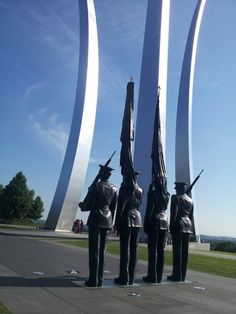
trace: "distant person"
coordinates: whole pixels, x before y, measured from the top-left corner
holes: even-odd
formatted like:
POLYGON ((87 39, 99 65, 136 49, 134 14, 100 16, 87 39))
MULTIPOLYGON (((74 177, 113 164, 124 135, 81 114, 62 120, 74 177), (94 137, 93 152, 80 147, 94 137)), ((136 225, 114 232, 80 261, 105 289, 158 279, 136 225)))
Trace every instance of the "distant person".
POLYGON ((135 269, 137 257, 137 248, 139 240, 139 231, 142 226, 142 222, 141 215, 139 209, 142 200, 143 190, 138 186, 137 179, 139 172, 135 171, 135 183, 132 191, 129 194, 129 190, 124 182, 122 182, 119 192, 118 201, 117 211, 115 223, 115 227, 120 237, 120 262, 119 277, 115 278, 114 281, 116 284, 123 285, 132 285, 134 281, 135 275, 135 269))
POLYGON ((82 211, 90 211, 87 223, 89 230, 89 279, 85 281, 85 285, 89 287, 101 287, 103 283, 104 259, 104 255, 107 232, 113 228, 113 218, 115 213, 117 202, 117 188, 108 180, 113 169, 107 166, 98 165, 100 166, 100 180, 91 185, 84 201, 79 204, 82 211))
POLYGON ((160 180, 162 186, 158 185, 154 179, 152 183, 149 188, 147 199, 147 203, 144 221, 144 231, 148 236, 148 271, 147 276, 143 277, 143 281, 150 283, 160 283, 162 279, 164 264, 164 252, 166 244, 166 239, 168 227, 168 221, 166 212, 170 196, 170 195, 167 191, 166 182, 166 178, 162 177, 160 180))
POLYGON ((80 231, 82 234, 84 225, 82 218, 80 221, 80 231))
POLYGON ((77 232, 77 228, 79 221, 80 220, 76 219, 73 224, 72 230, 75 234, 77 232))
POLYGON ((80 233, 81 229, 81 220, 79 219, 78 218, 75 230, 75 233, 80 233))
POLYGON ((187 268, 188 256, 189 240, 190 236, 193 232, 193 202, 191 198, 186 194, 186 183, 180 182, 175 182, 176 195, 172 195, 171 199, 170 218, 170 231, 172 236, 173 258, 173 268, 171 276, 167 276, 167 279, 171 281, 185 281, 186 274, 187 268))

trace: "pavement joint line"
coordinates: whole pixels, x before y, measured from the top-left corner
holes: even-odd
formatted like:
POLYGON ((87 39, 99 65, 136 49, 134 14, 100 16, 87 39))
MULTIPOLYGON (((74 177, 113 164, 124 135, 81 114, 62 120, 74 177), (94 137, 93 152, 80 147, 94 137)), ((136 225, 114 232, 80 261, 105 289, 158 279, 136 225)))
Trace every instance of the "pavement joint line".
POLYGON ((114 283, 113 284, 113 279, 105 279, 102 287, 89 287, 85 286, 84 281, 79 280, 75 280, 71 282, 80 287, 88 289, 104 289, 121 288, 129 288, 148 287, 152 287, 171 286, 183 285, 192 284, 194 283, 192 281, 178 282, 172 282, 165 280, 164 280, 160 283, 148 283, 142 282, 142 280, 141 279, 137 280, 139 282, 136 282, 132 285, 118 285, 114 283))
POLYGON ((58 299, 62 301, 71 306, 77 310, 78 310, 78 308, 76 305, 71 302, 67 300, 67 299, 57 295, 58 294, 53 293, 49 288, 45 287, 38 287, 44 290, 48 293, 52 295, 58 299))

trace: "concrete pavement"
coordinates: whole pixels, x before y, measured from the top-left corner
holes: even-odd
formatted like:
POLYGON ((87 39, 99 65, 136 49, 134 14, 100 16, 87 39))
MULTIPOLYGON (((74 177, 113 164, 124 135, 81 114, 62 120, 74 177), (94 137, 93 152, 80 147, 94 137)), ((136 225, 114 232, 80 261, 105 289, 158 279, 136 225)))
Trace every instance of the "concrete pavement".
MULTIPOLYGON (((22 234, 9 232, 0 234, 0 245, 1 249, 0 260, 0 300, 14 313, 24 314, 41 313, 49 314, 60 313, 120 313, 179 313, 186 314, 203 313, 236 314, 236 280, 232 279, 194 272, 188 272, 188 283, 169 283, 165 281, 158 285, 144 285, 140 279, 146 274, 147 262, 139 262, 137 266, 136 285, 126 287, 113 286, 112 279, 118 275, 119 260, 118 256, 106 255, 105 275, 104 288, 90 288, 84 287, 83 282, 88 274, 88 261, 87 250, 56 243, 47 239, 43 240, 42 237, 35 237, 33 232, 29 238, 22 234), (78 273, 70 273, 75 269, 78 273)), ((170 268, 166 267, 164 277, 170 273, 170 268)))

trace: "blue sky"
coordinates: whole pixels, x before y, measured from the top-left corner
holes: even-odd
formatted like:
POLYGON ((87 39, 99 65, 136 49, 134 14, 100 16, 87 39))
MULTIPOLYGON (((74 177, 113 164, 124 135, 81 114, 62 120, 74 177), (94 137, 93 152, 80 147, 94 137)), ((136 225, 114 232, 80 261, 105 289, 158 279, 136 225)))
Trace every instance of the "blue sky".
MULTIPOLYGON (((0 134, 1 146, 0 183, 7 184, 18 171, 23 171, 28 180, 28 186, 36 191, 44 201, 46 218, 53 197, 63 161, 74 104, 78 66, 79 30, 78 0, 0 0, 0 93, 1 97, 0 134)), ((235 126, 236 108, 235 97, 236 77, 236 44, 234 32, 236 25, 236 0, 207 0, 200 31, 197 53, 193 93, 193 167, 195 176, 203 167, 205 171, 195 187, 195 215, 197 223, 197 231, 202 234, 232 236, 236 236, 236 205, 235 190, 236 130, 235 126)), ((98 106, 94 140, 84 193, 97 172, 99 163, 103 163, 113 151, 118 151, 111 165, 116 169, 112 181, 119 187, 120 181, 119 156, 120 144, 119 140, 125 97, 126 84, 132 74, 135 82, 135 106, 137 102, 147 0, 94 0, 97 15, 100 61, 100 68, 98 106)), ((173 194, 174 166, 175 122, 180 74, 186 40, 193 13, 197 0, 171 0, 168 84, 167 113, 167 170, 169 191, 173 194)))

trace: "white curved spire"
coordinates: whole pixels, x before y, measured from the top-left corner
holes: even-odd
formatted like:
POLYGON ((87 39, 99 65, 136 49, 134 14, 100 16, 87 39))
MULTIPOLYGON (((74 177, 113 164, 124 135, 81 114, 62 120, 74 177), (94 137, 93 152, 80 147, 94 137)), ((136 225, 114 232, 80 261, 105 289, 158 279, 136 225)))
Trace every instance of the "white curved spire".
POLYGON ((191 24, 185 49, 180 82, 177 113, 176 130, 175 159, 175 181, 184 182, 189 185, 192 180, 192 104, 193 84, 195 64, 197 45, 200 27, 206 0, 198 0, 191 24))
POLYGON ((76 214, 83 187, 89 161, 90 154, 94 130, 97 102, 99 65, 98 54, 98 42, 96 18, 94 4, 93 0, 79 0, 80 28, 80 39, 79 66, 76 96, 72 121, 70 133, 65 156, 59 180, 45 227, 51 230, 66 230, 71 231, 76 214))

